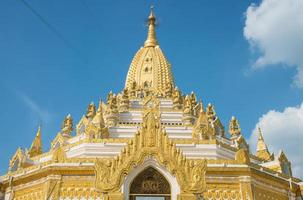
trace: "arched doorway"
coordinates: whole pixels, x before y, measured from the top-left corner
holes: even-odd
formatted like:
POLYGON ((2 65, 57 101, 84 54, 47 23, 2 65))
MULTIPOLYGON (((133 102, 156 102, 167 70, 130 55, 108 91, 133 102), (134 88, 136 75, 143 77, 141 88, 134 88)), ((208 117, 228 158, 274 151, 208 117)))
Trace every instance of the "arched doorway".
POLYGON ((161 173, 160 173, 155 169, 151 167, 147 168, 137 175, 130 185, 129 194, 129 199, 132 200, 170 200, 171 198, 171 188, 169 183, 161 173))

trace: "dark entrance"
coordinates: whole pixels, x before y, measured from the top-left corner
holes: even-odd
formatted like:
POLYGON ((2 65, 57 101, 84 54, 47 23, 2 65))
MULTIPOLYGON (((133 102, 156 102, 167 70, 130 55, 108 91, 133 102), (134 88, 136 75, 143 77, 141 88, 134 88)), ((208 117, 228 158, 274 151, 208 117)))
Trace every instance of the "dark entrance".
POLYGON ((163 175, 153 168, 149 167, 150 168, 147 168, 139 174, 137 176, 132 182, 130 188, 130 200, 170 200, 171 198, 171 194, 170 185, 163 175))

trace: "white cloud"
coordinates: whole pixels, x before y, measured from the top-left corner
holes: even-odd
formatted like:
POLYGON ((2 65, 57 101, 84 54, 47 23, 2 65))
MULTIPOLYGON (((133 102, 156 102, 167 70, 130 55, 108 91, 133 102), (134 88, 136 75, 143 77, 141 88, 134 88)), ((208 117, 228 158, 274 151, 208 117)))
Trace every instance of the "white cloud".
POLYGON ((299 87, 303 88, 303 11, 303 0, 262 0, 260 5, 251 4, 246 11, 246 21, 244 29, 244 36, 250 43, 251 47, 260 51, 261 55, 254 64, 254 69, 276 64, 281 64, 296 67, 297 73, 294 79, 294 84, 299 87))
MULTIPOLYGON (((23 93, 17 92, 17 94, 25 105, 30 109, 31 113, 31 114, 35 115, 35 118, 40 122, 38 123, 46 124, 50 123, 52 118, 52 114, 48 111, 44 109, 43 109, 33 100, 30 97, 23 93)), ((37 122, 33 122, 35 123, 37 122)), ((38 124, 34 124, 36 125, 38 124)))
POLYGON ((268 146, 270 151, 275 153, 277 156, 277 152, 281 149, 285 152, 288 158, 292 163, 292 167, 294 176, 303 178, 303 155, 302 157, 303 149, 303 102, 300 106, 296 107, 288 107, 282 112, 271 110, 262 116, 256 126, 255 129, 250 137, 249 142, 252 150, 256 150, 257 136, 257 127, 260 126, 263 132, 265 141, 268 146))

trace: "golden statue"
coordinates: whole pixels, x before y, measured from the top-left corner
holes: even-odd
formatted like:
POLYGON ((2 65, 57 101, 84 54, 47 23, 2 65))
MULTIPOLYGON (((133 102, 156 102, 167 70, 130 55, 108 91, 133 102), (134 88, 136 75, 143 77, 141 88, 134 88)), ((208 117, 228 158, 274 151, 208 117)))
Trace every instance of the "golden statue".
POLYGON ((185 97, 184 104, 184 109, 183 111, 184 115, 190 115, 188 116, 192 115, 192 105, 190 97, 188 95, 185 97))
POLYGON ((165 97, 172 97, 173 87, 171 83, 167 83, 166 85, 165 92, 165 97))
POLYGON ((156 116, 157 111, 155 110, 158 108, 152 108, 145 111, 145 113, 143 118, 143 122, 142 126, 144 130, 144 131, 147 135, 147 146, 150 147, 155 146, 155 142, 156 134, 157 134, 156 130, 158 130, 160 126, 160 123, 157 121, 160 119, 159 116, 156 116))
POLYGON ((182 105, 182 96, 180 90, 179 91, 178 87, 175 87, 172 94, 173 100, 173 108, 174 110, 178 110, 181 109, 182 105))
POLYGON ((111 92, 110 92, 107 99, 108 103, 107 108, 105 114, 106 118, 106 122, 107 126, 115 126, 117 122, 118 118, 118 112, 117 103, 117 99, 116 95, 111 92))

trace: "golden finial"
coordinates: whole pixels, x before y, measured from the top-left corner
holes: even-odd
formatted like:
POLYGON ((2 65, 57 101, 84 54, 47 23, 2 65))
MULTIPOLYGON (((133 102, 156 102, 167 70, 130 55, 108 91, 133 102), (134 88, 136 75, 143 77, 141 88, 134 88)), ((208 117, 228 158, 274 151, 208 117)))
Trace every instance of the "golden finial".
POLYGON ((31 157, 33 157, 38 155, 42 153, 42 148, 41 133, 41 126, 39 126, 37 131, 35 139, 34 139, 30 148, 28 152, 28 155, 31 157))
POLYGON ((256 156, 264 160, 271 160, 273 157, 270 153, 266 144, 265 143, 262 132, 260 127, 258 127, 258 136, 257 151, 256 156))
POLYGON ((153 47, 157 45, 158 45, 157 39, 156 38, 155 27, 156 19, 154 13, 154 6, 151 6, 150 11, 151 9, 150 14, 148 18, 148 35, 146 40, 144 44, 144 47, 153 47))
POLYGON ((36 135, 36 137, 41 137, 41 125, 39 125, 38 128, 36 135))

